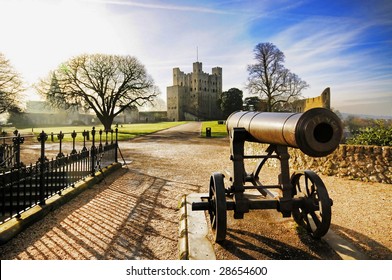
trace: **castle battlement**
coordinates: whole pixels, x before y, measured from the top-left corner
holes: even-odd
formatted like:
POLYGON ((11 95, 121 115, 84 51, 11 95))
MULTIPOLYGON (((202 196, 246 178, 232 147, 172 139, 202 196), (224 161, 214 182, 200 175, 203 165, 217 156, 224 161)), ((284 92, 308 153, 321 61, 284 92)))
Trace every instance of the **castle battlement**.
POLYGON ((330 102, 331 104, 331 96, 330 89, 329 87, 324 90, 320 96, 316 97, 299 100, 293 102, 293 111, 296 112, 304 112, 310 109, 320 107, 331 109, 330 102))

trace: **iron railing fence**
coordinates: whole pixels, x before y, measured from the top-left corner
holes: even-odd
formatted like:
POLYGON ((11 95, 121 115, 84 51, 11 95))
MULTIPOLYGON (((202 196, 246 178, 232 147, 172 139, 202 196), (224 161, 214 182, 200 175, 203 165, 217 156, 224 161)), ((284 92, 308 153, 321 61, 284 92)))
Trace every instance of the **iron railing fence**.
MULTIPOLYGON (((48 140, 49 135, 42 131, 37 138, 40 144, 40 154, 36 163, 25 165, 20 159, 21 152, 29 151, 20 147, 24 142, 26 136, 22 137, 19 133, 15 132, 13 136, 6 139, 0 139, 3 143, 3 151, 8 151, 2 154, 0 169, 0 224, 14 217, 18 217, 25 211, 36 205, 44 205, 47 199, 54 195, 59 194, 65 189, 74 186, 75 183, 89 176, 93 176, 98 171, 114 162, 117 162, 118 130, 104 131, 100 130, 98 131, 93 127, 91 131, 64 133, 60 132, 57 136, 59 145, 57 156, 53 159, 49 160, 46 155, 47 151, 45 145, 48 140), (68 135, 72 137, 72 149, 70 153, 65 155, 63 151, 64 145, 63 141, 64 137, 68 135), (76 151, 76 137, 80 132, 83 137, 82 147, 80 151, 76 151), (6 144, 4 140, 11 140, 12 144, 6 144), (87 147, 90 142, 91 146, 87 147)), ((54 141, 54 134, 50 134, 51 140, 54 141)))
POLYGON ((12 167, 16 165, 17 156, 16 151, 17 151, 19 147, 18 142, 13 142, 16 141, 24 141, 24 138, 19 136, 19 138, 16 137, 18 134, 17 130, 12 133, 16 136, 11 136, 7 137, 6 135, 7 135, 5 131, 4 130, 1 134, 0 139, 1 139, 0 144, 0 170, 4 170, 8 168, 12 167))

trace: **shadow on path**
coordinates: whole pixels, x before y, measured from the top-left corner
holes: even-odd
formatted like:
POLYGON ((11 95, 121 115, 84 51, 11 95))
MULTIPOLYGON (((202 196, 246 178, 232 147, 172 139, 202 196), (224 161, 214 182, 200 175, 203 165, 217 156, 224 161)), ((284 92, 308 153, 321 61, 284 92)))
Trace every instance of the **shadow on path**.
MULTIPOLYGON (((392 251, 388 248, 377 241, 369 237, 351 229, 343 227, 336 225, 331 225, 331 229, 337 234, 350 242, 361 251, 371 259, 378 260, 392 260, 392 251)), ((392 238, 392 232, 389 237, 392 238)), ((348 256, 351 252, 347 252, 348 256)))
POLYGON ((182 194, 199 191, 199 187, 170 181, 133 171, 123 169, 106 178, 106 184, 103 182, 84 192, 67 204, 49 214, 43 219, 30 227, 6 244, 0 247, 0 259, 27 259, 44 260, 53 259, 57 260, 74 259, 174 259, 178 259, 178 202, 182 194))
POLYGON ((289 244, 273 238, 267 237, 261 234, 258 234, 244 230, 234 229, 228 229, 227 235, 228 239, 221 244, 222 247, 239 259, 251 260, 254 259, 260 259, 259 255, 262 255, 264 259, 283 260, 302 260, 323 259, 323 256, 328 255, 328 258, 335 259, 336 255, 331 255, 330 250, 325 243, 320 244, 320 243, 309 239, 305 240, 305 245, 312 249, 312 253, 307 252, 295 246, 289 244))

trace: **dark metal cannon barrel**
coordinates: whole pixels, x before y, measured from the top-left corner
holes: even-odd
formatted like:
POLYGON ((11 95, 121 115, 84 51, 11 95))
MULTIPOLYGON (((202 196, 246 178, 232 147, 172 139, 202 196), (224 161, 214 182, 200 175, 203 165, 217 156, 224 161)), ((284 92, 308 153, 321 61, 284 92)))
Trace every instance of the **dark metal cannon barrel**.
POLYGON ((338 116, 329 109, 321 108, 314 108, 302 113, 259 112, 247 111, 241 111, 231 114, 226 121, 228 133, 232 136, 232 128, 244 128, 250 135, 254 139, 250 139, 262 143, 282 145, 298 148, 307 155, 314 157, 320 157, 325 156, 333 152, 338 146, 341 140, 343 131, 342 125, 338 116))

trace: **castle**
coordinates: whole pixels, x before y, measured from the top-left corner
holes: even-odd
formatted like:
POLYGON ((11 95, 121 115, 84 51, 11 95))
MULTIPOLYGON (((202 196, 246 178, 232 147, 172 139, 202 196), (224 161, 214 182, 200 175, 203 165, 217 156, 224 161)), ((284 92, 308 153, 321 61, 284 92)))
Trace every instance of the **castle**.
POLYGON ((222 118, 222 113, 217 104, 217 102, 222 92, 222 67, 216 67, 212 68, 212 74, 209 74, 202 71, 202 62, 193 62, 193 72, 186 74, 178 68, 173 68, 173 85, 167 87, 167 118, 171 121, 194 120, 209 120, 222 118))
POLYGON ((331 109, 331 108, 330 104, 331 100, 330 88, 328 87, 322 92, 320 96, 312 98, 308 98, 294 101, 292 104, 292 111, 295 112, 304 112, 312 108, 322 107, 324 108, 331 109))

